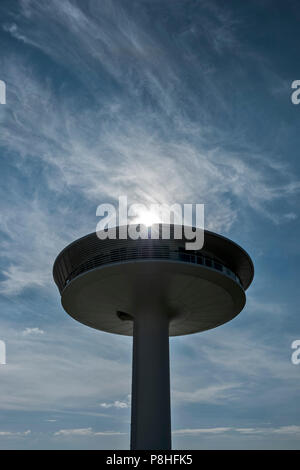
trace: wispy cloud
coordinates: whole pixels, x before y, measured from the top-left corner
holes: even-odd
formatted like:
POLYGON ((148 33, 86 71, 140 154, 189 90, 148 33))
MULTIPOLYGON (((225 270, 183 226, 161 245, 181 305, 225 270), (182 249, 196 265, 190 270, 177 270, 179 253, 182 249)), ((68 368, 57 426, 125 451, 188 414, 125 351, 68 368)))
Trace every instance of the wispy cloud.
POLYGON ((256 434, 268 435, 277 434, 298 436, 300 433, 300 426, 294 425, 289 426, 269 427, 250 427, 246 428, 232 427, 220 427, 202 428, 182 429, 174 430, 172 434, 175 435, 183 435, 190 436, 204 434, 213 434, 234 433, 238 433, 247 435, 256 434))
POLYGON ((213 428, 202 428, 186 429, 182 429, 174 430, 171 434, 178 435, 187 435, 208 434, 218 434, 227 432, 232 430, 232 428, 230 427, 217 427, 213 428))
POLYGON ((75 437, 81 437, 102 436, 109 436, 124 435, 127 433, 116 431, 94 431, 92 428, 88 427, 90 428, 68 429, 63 429, 58 431, 54 433, 55 436, 70 437, 70 436, 75 437))
POLYGON ((44 333, 45 332, 41 329, 37 327, 33 327, 35 328, 27 328, 21 333, 25 336, 32 335, 43 335, 44 333))
POLYGON ((120 396, 127 396, 130 389, 130 342, 126 339, 116 337, 110 338, 106 335, 99 332, 79 331, 76 325, 72 325, 47 328, 47 335, 34 332, 25 335, 11 328, 5 328, 1 323, 1 338, 5 338, 7 346, 7 364, 1 368, 1 398, 0 409, 5 410, 27 410, 36 411, 47 410, 52 413, 66 411, 73 412, 74 409, 89 414, 94 412, 94 416, 108 416, 109 409, 102 408, 99 414, 99 392, 103 402, 108 403, 110 398, 115 406, 122 406, 122 402, 118 400, 120 396), (113 355, 107 353, 113 347, 113 355), (95 342, 90 340, 95 336, 95 342), (99 344, 99 334, 101 339, 99 344))
POLYGON ((205 47, 200 43, 205 65, 208 51, 221 52, 225 47, 228 54, 236 54, 238 41, 234 33, 239 21, 228 10, 215 6, 202 5, 206 12, 200 23, 194 21, 180 34, 176 49, 163 33, 155 35, 143 16, 138 18, 120 3, 90 2, 88 10, 74 1, 48 3, 47 1, 21 2, 19 12, 10 11, 15 21, 3 25, 4 31, 21 41, 34 46, 61 66, 67 67, 81 82, 79 95, 65 84, 55 85, 55 77, 42 78, 38 70, 17 54, 4 53, 0 61, 8 87, 9 97, 7 107, 1 116, 1 145, 11 154, 6 156, 24 177, 37 166, 41 180, 36 189, 34 197, 26 195, 24 200, 13 197, 9 209, 3 208, 2 220, 8 237, 2 246, 5 251, 4 279, 1 283, 1 292, 7 295, 17 295, 28 287, 39 288, 50 282, 52 261, 60 248, 78 234, 85 234, 83 219, 71 216, 74 196, 82 198, 89 215, 85 214, 86 226, 94 230, 96 225, 95 209, 103 201, 115 201, 119 195, 126 194, 131 202, 153 203, 194 202, 206 204, 206 228, 227 233, 239 221, 248 219, 250 210, 278 224, 294 220, 298 216, 288 206, 294 195, 299 192, 300 183, 289 167, 276 156, 268 154, 247 139, 246 129, 229 130, 211 115, 210 109, 221 109, 225 116, 230 112, 225 99, 215 83, 213 72, 207 74, 204 64, 188 55, 189 44, 198 38, 208 38, 205 47), (198 78, 198 88, 191 87, 182 71, 187 67, 198 78), (285 212, 277 212, 277 201, 285 201, 285 212), (53 199, 55 210, 49 209, 49 199, 53 199), (48 198, 40 198, 46 186, 48 198), (211 103, 203 103, 209 94, 211 103))
POLYGON ((269 427, 264 427, 258 428, 260 427, 252 428, 236 428, 236 431, 243 434, 273 434, 292 435, 298 437, 299 437, 300 431, 300 426, 298 425, 291 425, 287 426, 269 427))
POLYGON ((0 437, 22 437, 29 436, 31 434, 31 430, 23 431, 25 432, 11 431, 4 431, 0 430, 0 437))
POLYGON ((111 408, 123 409, 128 408, 130 407, 130 403, 129 399, 126 401, 121 401, 117 400, 111 403, 106 403, 104 402, 100 404, 100 406, 106 409, 111 408))
POLYGON ((224 399, 229 400, 234 396, 236 396, 242 384, 234 383, 225 383, 227 384, 213 385, 198 389, 194 391, 183 391, 175 390, 173 394, 175 400, 181 403, 187 402, 190 403, 221 403, 224 399))
MULTIPOLYGON (((1 172, 3 179, 0 190, 1 234, 1 337, 7 344, 8 363, 1 370, 1 410, 47 414, 40 421, 51 428, 51 438, 58 443, 62 437, 107 436, 122 434, 108 429, 119 429, 116 424, 128 420, 131 361, 130 340, 87 330, 66 317, 60 317, 59 299, 52 278, 53 260, 67 243, 95 229, 97 204, 116 201, 119 195, 127 194, 129 203, 205 203, 206 228, 249 240, 252 235, 258 284, 284 285, 281 264, 273 259, 283 253, 281 231, 285 228, 286 246, 291 246, 286 224, 297 225, 300 182, 291 153, 298 154, 288 145, 294 138, 289 110, 275 107, 284 97, 287 81, 261 52, 257 41, 266 31, 249 41, 249 19, 230 7, 230 2, 174 2, 171 10, 166 2, 80 1, 72 0, 25 0, 21 2, 2 2, 1 35, 10 47, 2 49, 0 61, 1 77, 7 84, 7 104, 0 107, 1 172), (261 243, 267 239, 273 256, 267 257, 268 271, 264 270, 261 243), (101 428, 88 427, 87 417, 102 419, 101 428), (55 433, 48 417, 57 415, 61 424, 55 433)), ((173 436, 213 436, 254 437, 299 436, 297 420, 285 420, 296 424, 285 426, 270 424, 279 407, 294 417, 294 402, 297 395, 299 371, 290 361, 290 342, 285 333, 285 312, 290 310, 291 292, 282 290, 282 299, 249 297, 243 324, 236 320, 231 327, 186 338, 173 339, 175 360, 171 363, 174 413, 184 408, 191 422, 182 418, 173 436), (270 427, 253 420, 200 426, 197 414, 203 407, 233 410, 255 415, 253 410, 269 408, 270 427)), ((6 424, 2 436, 14 436, 6 424)), ((287 283, 291 272, 284 270, 287 283)))

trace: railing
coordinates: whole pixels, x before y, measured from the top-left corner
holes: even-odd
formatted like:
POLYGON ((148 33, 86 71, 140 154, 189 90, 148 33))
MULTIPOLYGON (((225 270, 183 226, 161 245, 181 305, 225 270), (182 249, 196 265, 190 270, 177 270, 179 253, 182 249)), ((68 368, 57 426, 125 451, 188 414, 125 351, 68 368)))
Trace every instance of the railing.
POLYGON ((173 260, 178 262, 191 263, 204 266, 209 269, 215 270, 221 272, 235 281, 242 286, 240 279, 232 270, 220 262, 212 258, 196 252, 189 252, 180 248, 176 251, 171 251, 167 245, 160 245, 158 246, 124 247, 109 250, 98 253, 78 266, 71 272, 67 274, 65 268, 63 271, 63 265, 59 270, 60 286, 61 290, 74 278, 83 273, 104 265, 127 261, 149 259, 160 259, 173 260))

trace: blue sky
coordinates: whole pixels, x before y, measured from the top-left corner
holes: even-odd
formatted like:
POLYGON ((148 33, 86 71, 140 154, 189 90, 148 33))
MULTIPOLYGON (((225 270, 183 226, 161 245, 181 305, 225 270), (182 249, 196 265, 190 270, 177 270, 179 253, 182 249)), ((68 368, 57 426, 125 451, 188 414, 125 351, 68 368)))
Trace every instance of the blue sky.
POLYGON ((131 367, 131 339, 95 331, 73 321, 63 310, 52 277, 52 263, 60 250, 76 238, 96 230, 96 207, 103 202, 115 203, 120 195, 127 195, 130 203, 204 203, 206 227, 235 240, 249 252, 255 264, 255 279, 247 294, 247 307, 235 320, 210 332, 170 339, 173 447, 183 449, 300 448, 300 416, 299 401, 300 367, 291 363, 291 342, 300 338, 299 303, 299 202, 300 180, 299 145, 300 106, 291 104, 291 83, 300 78, 299 44, 299 2, 163 0, 99 1, 51 0, 1 0, 0 77, 7 84, 7 105, 0 105, 0 130, 1 180, 0 339, 7 343, 7 365, 0 365, 0 448, 98 449, 129 448, 131 367))

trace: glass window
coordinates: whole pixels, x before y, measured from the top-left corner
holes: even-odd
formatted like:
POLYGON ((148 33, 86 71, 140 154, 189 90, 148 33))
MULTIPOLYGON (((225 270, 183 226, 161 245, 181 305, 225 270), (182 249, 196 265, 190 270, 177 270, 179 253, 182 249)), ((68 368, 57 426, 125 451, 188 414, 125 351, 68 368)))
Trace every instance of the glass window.
POLYGON ((180 253, 179 259, 182 261, 186 262, 190 262, 190 256, 186 254, 180 253))
POLYGON ((214 265, 215 269, 220 270, 218 271, 222 271, 222 265, 220 263, 214 262, 214 265))

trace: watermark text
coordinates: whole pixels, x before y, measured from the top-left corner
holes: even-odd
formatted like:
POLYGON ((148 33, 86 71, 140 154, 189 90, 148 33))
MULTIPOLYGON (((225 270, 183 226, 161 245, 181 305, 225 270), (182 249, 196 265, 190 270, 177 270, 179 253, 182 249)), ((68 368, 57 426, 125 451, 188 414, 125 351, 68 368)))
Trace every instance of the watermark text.
POLYGON ((4 81, 0 80, 0 104, 6 104, 6 85, 4 81))
POLYGON ((0 340, 0 365, 5 365, 6 363, 6 345, 4 341, 0 340))
POLYGON ((113 204, 106 203, 100 204, 97 208, 96 213, 101 219, 97 224, 96 231, 98 238, 102 240, 109 238, 113 239, 117 239, 117 227, 118 225, 118 239, 125 239, 130 238, 134 240, 151 238, 156 239, 160 238, 160 231, 159 226, 161 226, 161 239, 170 239, 171 235, 170 225, 174 223, 174 239, 186 239, 185 248, 188 250, 199 250, 203 247, 204 241, 204 204, 175 204, 171 205, 163 204, 152 204, 148 207, 143 204, 134 204, 128 205, 127 196, 120 196, 117 209, 113 204))

